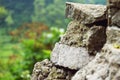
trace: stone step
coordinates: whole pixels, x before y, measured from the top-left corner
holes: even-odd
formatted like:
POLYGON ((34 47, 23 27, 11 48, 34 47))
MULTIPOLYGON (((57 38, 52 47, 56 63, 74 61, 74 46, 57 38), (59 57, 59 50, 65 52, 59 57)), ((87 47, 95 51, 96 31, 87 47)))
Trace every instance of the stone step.
POLYGON ((105 20, 106 19, 106 15, 107 9, 105 5, 101 5, 87 4, 74 3, 70 2, 66 2, 66 17, 69 18, 73 18, 71 19, 76 20, 82 23, 83 24, 91 24, 95 22, 102 21, 100 20, 105 20))
POLYGON ((92 59, 91 56, 89 56, 88 52, 85 48, 81 47, 75 48, 77 47, 73 47, 63 44, 56 43, 56 44, 52 52, 51 57, 51 61, 56 65, 62 66, 73 70, 77 70, 81 68, 87 64, 92 59))

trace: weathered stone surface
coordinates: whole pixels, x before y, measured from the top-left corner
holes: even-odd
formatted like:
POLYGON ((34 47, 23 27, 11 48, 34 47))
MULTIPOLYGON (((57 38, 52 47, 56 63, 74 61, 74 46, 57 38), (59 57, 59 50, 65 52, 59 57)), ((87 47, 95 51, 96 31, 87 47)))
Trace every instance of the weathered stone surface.
POLYGON ((109 44, 106 44, 103 49, 104 50, 100 52, 102 53, 98 53, 92 61, 87 65, 83 68, 78 71, 72 79, 73 80, 120 80, 120 74, 119 76, 120 70, 120 66, 119 68, 120 62, 120 50, 115 48, 109 44))
POLYGON ((47 60, 45 60, 41 62, 39 62, 35 65, 31 79, 32 80, 120 80, 120 15, 119 4, 120 0, 109 0, 113 4, 108 11, 109 12, 110 10, 110 23, 109 28, 108 26, 106 31, 106 26, 103 27, 104 20, 106 19, 106 8, 105 6, 97 5, 99 6, 91 5, 85 5, 74 3, 66 3, 67 6, 66 11, 66 16, 74 19, 73 21, 69 23, 67 30, 65 34, 61 39, 59 43, 56 43, 51 55, 51 61, 47 60), (94 53, 95 51, 96 55, 89 55, 89 53, 94 53), (107 35, 107 43, 106 41, 106 33, 107 35), (78 69, 80 70, 76 72, 75 70, 79 70, 78 69), (106 43, 104 46, 105 41, 106 43))
POLYGON ((65 44, 70 46, 79 47, 86 47, 89 53, 95 53, 101 50, 101 49, 105 43, 106 41, 106 27, 102 26, 95 26, 95 25, 91 27, 89 27, 79 23, 80 22, 75 21, 71 21, 68 26, 67 30, 63 37, 61 38, 60 43, 65 44))
POLYGON ((110 65, 106 63, 105 60, 106 59, 101 59, 100 61, 99 57, 100 59, 100 55, 97 55, 95 59, 90 62, 87 66, 82 69, 79 70, 72 79, 73 80, 103 80, 102 77, 104 78, 105 77, 106 79, 106 75, 108 71, 108 66, 110 65))
POLYGON ((52 67, 50 74, 48 76, 45 80, 71 80, 72 76, 76 73, 76 71, 67 69, 63 67, 54 67, 56 66, 52 67))
POLYGON ((102 5, 98 5, 88 4, 83 4, 75 3, 67 2, 66 5, 66 17, 71 18, 80 22, 83 24, 90 24, 98 21, 105 20, 106 19, 106 15, 105 15, 107 11, 107 10, 106 6, 102 5))
POLYGON ((75 47, 84 47, 85 46, 85 42, 84 42, 87 37, 86 36, 87 31, 91 28, 86 26, 82 24, 81 24, 77 21, 71 21, 68 26, 67 29, 67 30, 59 42, 63 44, 64 44, 75 47))
POLYGON ((116 44, 120 45, 120 28, 119 28, 115 26, 112 26, 107 28, 107 33, 106 31, 107 35, 107 43, 112 44, 114 44, 112 45, 116 44))
POLYGON ((119 11, 115 13, 112 17, 112 24, 118 26, 120 29, 120 9, 119 11))
POLYGON ((120 27, 120 0, 108 0, 108 6, 107 4, 108 10, 108 15, 109 21, 108 19, 110 26, 116 25, 114 26, 120 27))
POLYGON ((102 26, 94 26, 92 27, 91 27, 89 31, 87 33, 87 39, 85 40, 86 46, 88 50, 89 53, 94 53, 99 52, 106 42, 106 36, 107 38, 106 33, 106 28, 102 26))
POLYGON ((45 60, 41 62, 37 62, 34 67, 33 72, 31 78, 31 80, 43 80, 48 76, 50 72, 52 67, 53 67, 53 65, 50 61, 46 59, 47 60, 45 60))
POLYGON ((57 67, 53 65, 54 64, 50 62, 52 61, 50 61, 46 59, 47 60, 40 61, 42 62, 37 62, 34 67, 33 74, 32 72, 31 80, 71 80, 71 78, 74 74, 76 71, 69 70, 61 67, 57 67))
POLYGON ((120 4, 119 6, 120 2, 120 0, 108 0, 111 6, 112 7, 116 8, 120 8, 120 4))
POLYGON ((56 43, 56 44, 52 52, 51 57, 51 61, 57 65, 69 68, 70 69, 76 69, 76 70, 81 68, 87 64, 92 58, 89 56, 88 52, 85 48, 79 47, 78 48, 69 46, 68 45, 56 43))
MULTIPOLYGON (((107 44, 103 47, 102 52, 105 56, 106 60, 111 64, 116 64, 120 65, 120 48, 118 48, 111 44, 107 44)), ((119 44, 119 46, 120 46, 120 45, 119 44)))
POLYGON ((112 26, 113 27, 108 27, 107 29, 107 33, 108 39, 107 37, 107 42, 102 49, 100 53, 97 53, 97 55, 95 57, 92 61, 87 64, 89 65, 87 65, 78 71, 75 75, 76 76, 73 76, 72 80, 120 80, 120 74, 119 76, 120 70, 120 66, 119 68, 120 62, 120 29, 118 27, 112 26), (115 46, 114 44, 115 42, 115 46))

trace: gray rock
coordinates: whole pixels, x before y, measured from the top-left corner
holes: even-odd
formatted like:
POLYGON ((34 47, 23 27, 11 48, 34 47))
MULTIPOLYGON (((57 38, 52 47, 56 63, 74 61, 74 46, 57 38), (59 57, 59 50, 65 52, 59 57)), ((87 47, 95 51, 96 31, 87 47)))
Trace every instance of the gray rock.
MULTIPOLYGON (((116 64, 120 65, 120 48, 115 47, 113 44, 107 44, 103 47, 102 52, 105 56, 106 60, 111 64, 116 64)), ((119 44, 119 46, 120 46, 120 45, 119 44)))
POLYGON ((102 49, 100 53, 97 53, 97 54, 94 59, 90 62, 84 67, 78 71, 75 75, 76 76, 73 76, 72 80, 120 80, 120 74, 119 76, 120 70, 120 66, 119 68, 120 62, 120 29, 118 27, 112 26, 113 27, 108 27, 107 30, 107 42, 102 49))
POLYGON ((118 8, 120 8, 120 4, 119 6, 120 2, 120 0, 108 0, 110 3, 111 7, 118 8))
POLYGON ((71 18, 82 23, 83 24, 91 24, 95 22, 102 21, 100 20, 105 20, 106 19, 106 15, 105 15, 107 11, 107 10, 106 6, 102 5, 87 4, 81 4, 77 3, 67 2, 66 5, 66 17, 71 18))
POLYGON ((51 55, 51 61, 57 65, 69 68, 70 69, 77 69, 75 70, 82 68, 83 67, 88 63, 89 63, 92 58, 89 56, 88 52, 85 48, 81 47, 75 48, 77 47, 73 47, 63 44, 56 43, 51 55))
POLYGON ((75 75, 76 76, 73 76, 72 80, 106 80, 102 78, 106 77, 104 78, 106 78, 108 71, 109 64, 107 64, 104 58, 101 58, 103 57, 99 54, 97 54, 93 60, 87 65, 83 68, 78 71, 75 75))
POLYGON ((113 7, 111 7, 110 13, 112 24, 110 27, 107 27, 107 31, 105 25, 103 28, 101 21, 102 19, 102 21, 106 19, 106 6, 100 5, 83 4, 71 3, 66 3, 66 16, 73 19, 73 21, 69 23, 67 30, 65 34, 58 43, 56 43, 51 55, 51 61, 47 60, 42 61, 35 64, 32 76, 31 75, 31 80, 120 80, 120 16, 119 18, 120 11, 119 4, 120 0, 109 0, 112 4, 113 2, 113 7), (95 55, 91 55, 88 53, 96 53, 95 55), (99 23, 99 26, 95 24, 97 23, 95 22, 99 23), (106 33, 107 35, 107 43, 106 40, 106 33), (77 72, 75 71, 78 70, 77 72))
POLYGON ((71 70, 64 68, 55 66, 52 62, 46 59, 40 62, 37 62, 34 67, 33 74, 32 72, 31 80, 71 80, 71 78, 75 73, 76 71, 71 70))
POLYGON ((120 9, 119 11, 115 13, 112 17, 112 25, 115 25, 119 27, 120 29, 120 9))
POLYGON ((87 31, 91 28, 86 26, 82 24, 81 24, 77 21, 71 21, 68 26, 67 29, 67 30, 59 42, 59 43, 64 44, 75 47, 84 47, 85 45, 84 40, 85 42, 86 36, 87 31))
POLYGON ((31 78, 31 80, 43 80, 48 76, 50 72, 52 67, 53 67, 53 65, 49 60, 45 59, 45 60, 41 62, 37 62, 34 67, 33 72, 31 78))
POLYGON ((119 28, 115 26, 110 26, 112 27, 108 27, 106 32, 107 34, 107 43, 115 45, 113 44, 117 44, 120 45, 120 28, 119 28))
POLYGON ((48 76, 45 80, 71 80, 72 76, 74 75, 76 71, 71 71, 73 70, 66 69, 63 67, 59 68, 61 67, 54 67, 56 66, 52 67, 51 71, 48 76))
POLYGON ((120 56, 119 58, 120 54, 120 50, 115 48, 112 46, 110 45, 112 44, 106 44, 103 48, 103 49, 99 54, 98 52, 94 59, 90 62, 87 64, 89 65, 87 65, 78 71, 75 75, 76 76, 73 76, 72 80, 119 80, 120 78, 120 74, 119 76, 120 70, 120 66, 119 68, 120 62, 120 56))
POLYGON ((91 27, 89 27, 79 23, 78 21, 71 21, 69 24, 66 32, 63 36, 59 42, 59 43, 64 44, 75 47, 86 47, 89 53, 95 53, 101 50, 101 49, 105 43, 106 41, 106 27, 102 26, 95 26, 95 25, 91 27))
POLYGON ((108 4, 109 3, 107 6, 108 8, 108 12, 109 22, 110 27, 111 26, 116 25, 114 26, 120 27, 120 22, 119 24, 120 20, 120 7, 119 3, 120 5, 120 0, 108 0, 108 4))

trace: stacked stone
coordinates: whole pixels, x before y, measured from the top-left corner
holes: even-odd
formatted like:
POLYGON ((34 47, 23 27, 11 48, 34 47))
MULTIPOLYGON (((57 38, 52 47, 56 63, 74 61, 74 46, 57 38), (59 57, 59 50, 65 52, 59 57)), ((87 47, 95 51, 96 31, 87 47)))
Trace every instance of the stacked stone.
POLYGON ((83 4, 67 2, 66 5, 66 17, 72 19, 72 20, 68 25, 66 33, 61 37, 60 41, 56 43, 51 55, 51 61, 47 60, 45 60, 41 62, 36 63, 33 72, 31 79, 32 80, 120 80, 120 21, 120 8, 119 4, 120 0, 108 0, 109 2, 109 8, 108 10, 106 6, 101 5, 83 4), (110 15, 110 22, 111 22, 109 26, 107 24, 107 19, 109 19, 108 15, 110 15), (107 11, 110 11, 110 14, 107 13, 107 11))
POLYGON ((90 62, 83 68, 78 71, 74 76, 73 78, 72 76, 72 80, 120 80, 120 7, 119 3, 120 5, 120 0, 108 0, 109 5, 108 5, 110 13, 109 12, 108 17, 109 15, 108 20, 110 16, 111 17, 110 20, 110 24, 107 28, 106 32, 107 36, 107 40, 106 43, 102 49, 101 52, 97 53, 97 54, 94 59, 90 62))
POLYGON ((106 40, 106 28, 107 24, 106 19, 106 6, 100 5, 87 4, 83 4, 67 2, 66 5, 66 16, 67 18, 71 18, 72 20, 68 25, 66 33, 64 35, 58 43, 56 43, 55 47, 52 52, 51 57, 51 61, 57 65, 69 68, 70 69, 76 69, 74 70, 80 69, 90 62, 93 58, 95 56, 91 56, 89 55, 93 55, 100 51, 104 44, 105 44, 106 40))

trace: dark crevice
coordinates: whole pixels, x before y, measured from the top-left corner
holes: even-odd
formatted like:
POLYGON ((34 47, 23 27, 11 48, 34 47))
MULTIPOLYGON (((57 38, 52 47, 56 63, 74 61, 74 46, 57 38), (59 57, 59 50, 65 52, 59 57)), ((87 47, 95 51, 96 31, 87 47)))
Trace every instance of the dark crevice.
POLYGON ((98 21, 91 24, 86 24, 86 26, 91 26, 89 27, 95 26, 93 25, 100 26, 107 27, 107 23, 108 23, 107 19, 99 21, 98 21))
POLYGON ((77 70, 73 69, 66 68, 68 67, 63 67, 58 65, 54 65, 56 68, 63 69, 67 71, 69 71, 74 74, 80 69, 77 70))

